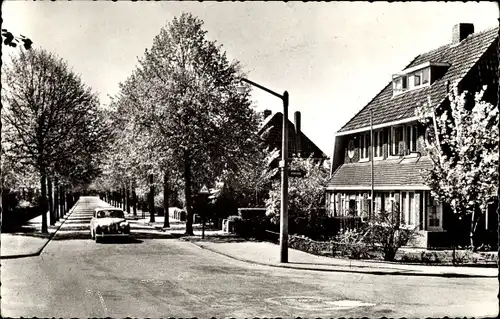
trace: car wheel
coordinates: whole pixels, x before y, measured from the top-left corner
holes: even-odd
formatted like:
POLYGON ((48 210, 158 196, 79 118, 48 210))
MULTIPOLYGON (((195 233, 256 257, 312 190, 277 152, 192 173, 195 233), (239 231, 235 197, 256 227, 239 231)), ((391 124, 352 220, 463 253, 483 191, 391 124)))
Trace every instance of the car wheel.
POLYGON ((95 239, 96 244, 97 243, 100 243, 101 242, 101 238, 97 236, 94 235, 95 239))

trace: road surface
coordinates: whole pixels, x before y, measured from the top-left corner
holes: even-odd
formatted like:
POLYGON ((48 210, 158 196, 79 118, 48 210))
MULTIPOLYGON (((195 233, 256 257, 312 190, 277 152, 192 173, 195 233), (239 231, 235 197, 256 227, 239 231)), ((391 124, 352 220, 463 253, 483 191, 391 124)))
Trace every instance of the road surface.
MULTIPOLYGON (((1 315, 5 317, 110 317, 114 318, 131 317, 194 317, 203 318, 218 317, 364 317, 473 317, 492 316, 496 314, 498 284, 495 278, 453 278, 369 275, 363 274, 318 272, 254 265, 224 257, 177 239, 139 239, 124 243, 97 243, 80 235, 79 239, 52 240, 40 256, 20 259, 2 260, 1 275, 1 315)), ((75 213, 86 219, 99 200, 93 198, 84 198, 75 213)))

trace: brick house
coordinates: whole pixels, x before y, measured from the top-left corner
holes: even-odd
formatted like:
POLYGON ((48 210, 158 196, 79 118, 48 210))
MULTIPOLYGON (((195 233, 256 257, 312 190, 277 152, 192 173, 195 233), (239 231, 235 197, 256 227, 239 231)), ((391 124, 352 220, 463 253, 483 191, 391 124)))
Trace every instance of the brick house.
MULTIPOLYGON (((373 186, 374 196, 374 212, 400 207, 404 224, 417 226, 422 235, 415 245, 423 247, 436 246, 445 246, 452 228, 452 213, 449 208, 433 199, 428 188, 424 183, 421 170, 432 167, 432 163, 425 149, 425 144, 433 142, 432 133, 419 123, 415 110, 417 106, 430 102, 439 108, 446 107, 448 90, 451 83, 458 83, 459 89, 477 93, 484 84, 489 86, 483 98, 492 103, 496 103, 498 80, 496 73, 498 66, 497 48, 498 42, 498 28, 475 33, 473 24, 457 24, 452 31, 452 42, 429 52, 418 55, 400 72, 394 74, 391 81, 362 109, 336 133, 334 156, 332 162, 332 175, 327 188, 327 208, 332 216, 359 216, 365 218, 371 215, 371 192, 373 186), (373 149, 370 144, 373 129, 373 149)), ((496 229, 496 215, 491 206, 482 223, 482 227, 489 229, 496 229)))

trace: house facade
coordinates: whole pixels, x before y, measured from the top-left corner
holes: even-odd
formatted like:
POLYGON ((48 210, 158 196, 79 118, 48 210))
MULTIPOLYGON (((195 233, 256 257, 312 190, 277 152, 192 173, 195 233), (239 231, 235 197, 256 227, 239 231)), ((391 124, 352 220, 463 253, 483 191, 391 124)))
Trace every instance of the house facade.
MULTIPOLYGON (((417 107, 428 103, 439 108, 449 105, 447 94, 451 83, 458 83, 459 90, 466 90, 473 93, 479 91, 486 84, 488 88, 483 98, 492 103, 496 103, 498 80, 496 73, 498 68, 497 46, 498 42, 498 28, 475 33, 473 24, 461 23, 452 28, 452 42, 429 52, 418 55, 400 72, 394 74, 391 81, 362 109, 336 133, 334 155, 332 162, 332 174, 327 190, 327 208, 331 216, 360 216, 365 219, 380 211, 400 210, 403 224, 416 227, 421 234, 413 245, 423 247, 446 246, 447 239, 453 229, 452 214, 448 207, 432 198, 429 187, 424 184, 423 176, 425 170, 432 167, 432 162, 426 151, 426 145, 434 143, 433 131, 420 123, 415 111, 417 107)), ((485 214, 482 227, 494 229, 496 215, 491 216, 491 206, 489 212, 485 214)))

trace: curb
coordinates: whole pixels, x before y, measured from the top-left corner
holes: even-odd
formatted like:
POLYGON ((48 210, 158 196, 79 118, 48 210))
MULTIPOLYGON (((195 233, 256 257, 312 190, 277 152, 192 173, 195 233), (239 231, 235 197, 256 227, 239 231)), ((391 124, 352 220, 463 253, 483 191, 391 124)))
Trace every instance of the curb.
MULTIPOLYGON (((287 265, 283 265, 259 262, 240 258, 224 253, 215 250, 207 247, 202 246, 190 241, 186 241, 200 249, 209 251, 231 259, 252 264, 271 267, 311 271, 330 272, 353 273, 361 274, 380 275, 414 276, 427 277, 457 278, 497 278, 497 275, 475 275, 452 273, 424 273, 412 272, 396 271, 392 272, 379 270, 363 271, 348 268, 350 269, 322 269, 310 267, 296 267, 287 265)), ((333 266, 341 268, 342 266, 333 266)))
POLYGON ((75 203, 73 206, 63 218, 61 223, 56 229, 53 233, 51 233, 47 239, 47 240, 36 252, 27 254, 18 254, 14 255, 0 256, 0 259, 15 259, 22 258, 39 256, 42 252, 43 250, 48 244, 60 229, 62 226, 67 220, 69 216, 73 213, 74 209, 80 200, 80 197, 75 203))

